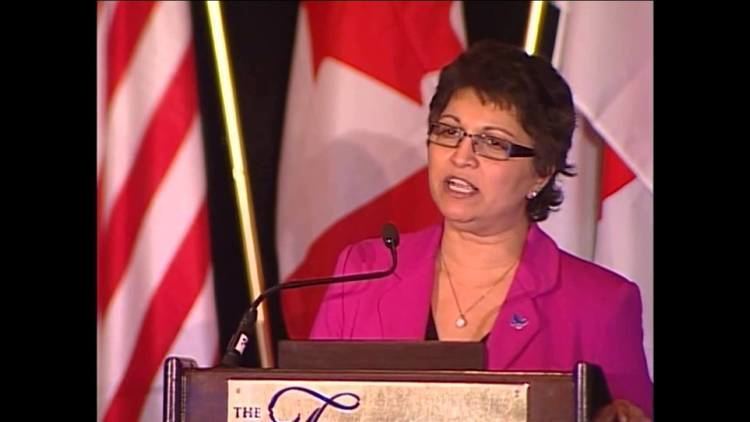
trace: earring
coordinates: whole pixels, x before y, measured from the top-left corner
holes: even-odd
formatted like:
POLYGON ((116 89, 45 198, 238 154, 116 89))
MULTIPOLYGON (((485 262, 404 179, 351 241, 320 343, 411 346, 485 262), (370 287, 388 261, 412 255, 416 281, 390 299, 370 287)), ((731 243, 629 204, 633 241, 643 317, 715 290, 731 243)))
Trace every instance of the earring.
POLYGON ((529 192, 526 196, 526 199, 530 200, 534 199, 537 195, 538 194, 537 191, 531 191, 533 192, 529 192))

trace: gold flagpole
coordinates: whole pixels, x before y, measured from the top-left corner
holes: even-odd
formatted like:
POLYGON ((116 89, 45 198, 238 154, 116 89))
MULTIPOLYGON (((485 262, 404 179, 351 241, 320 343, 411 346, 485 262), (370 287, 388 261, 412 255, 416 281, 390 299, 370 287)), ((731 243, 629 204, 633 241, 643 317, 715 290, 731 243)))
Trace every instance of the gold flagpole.
POLYGON ((529 55, 533 55, 537 53, 540 45, 540 40, 542 32, 544 20, 547 9, 547 2, 545 1, 534 0, 530 2, 530 11, 527 26, 524 44, 524 49, 529 55))
MULTIPOLYGON (((221 11, 220 1, 207 1, 206 3, 218 78, 225 126, 228 139, 228 146, 232 170, 232 174, 239 213, 240 223, 246 270, 249 276, 248 283, 251 300, 262 292, 265 286, 259 249, 249 176, 235 98, 235 91, 221 11)), ((261 368, 274 368, 274 362, 271 341, 271 334, 267 307, 264 302, 258 309, 258 316, 255 329, 261 368)))

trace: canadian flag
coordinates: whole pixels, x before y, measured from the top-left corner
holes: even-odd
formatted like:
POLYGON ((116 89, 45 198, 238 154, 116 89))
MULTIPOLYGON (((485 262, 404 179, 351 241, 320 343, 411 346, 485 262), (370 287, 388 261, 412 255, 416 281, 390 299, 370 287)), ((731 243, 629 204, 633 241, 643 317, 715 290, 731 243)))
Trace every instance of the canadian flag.
POLYGON ((202 366, 214 365, 218 357, 218 325, 215 311, 201 123, 198 107, 190 7, 187 2, 97 2, 97 235, 98 239, 97 316, 98 341, 97 384, 98 421, 156 421, 162 418, 162 363, 168 355, 190 356, 202 366))
MULTIPOLYGON (((463 50, 466 45, 461 2, 302 2, 299 10, 280 163, 276 235, 281 279, 328 275, 333 272, 336 256, 348 243, 379 235, 381 226, 388 221, 395 223, 401 231, 416 230, 438 221, 440 217, 427 189, 426 156, 426 132, 429 101, 435 89, 439 70, 463 50)), ((281 297, 289 338, 307 338, 325 287, 286 291, 281 297)))
POLYGON ((564 249, 597 262, 621 274, 639 285, 643 303, 644 345, 651 374, 653 379, 653 6, 652 2, 555 2, 562 12, 553 61, 571 85, 579 115, 579 125, 575 133, 571 159, 577 165, 578 177, 562 181, 566 196, 560 212, 554 214, 542 225, 564 249))

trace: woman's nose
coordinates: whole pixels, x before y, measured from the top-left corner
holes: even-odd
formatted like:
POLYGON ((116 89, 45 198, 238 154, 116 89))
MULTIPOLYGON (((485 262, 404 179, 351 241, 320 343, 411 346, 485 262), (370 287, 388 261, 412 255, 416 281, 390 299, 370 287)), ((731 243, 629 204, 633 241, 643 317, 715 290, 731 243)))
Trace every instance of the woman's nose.
POLYGON ((451 161, 458 167, 474 166, 479 163, 473 148, 473 140, 468 136, 464 136, 455 149, 451 157, 451 161))

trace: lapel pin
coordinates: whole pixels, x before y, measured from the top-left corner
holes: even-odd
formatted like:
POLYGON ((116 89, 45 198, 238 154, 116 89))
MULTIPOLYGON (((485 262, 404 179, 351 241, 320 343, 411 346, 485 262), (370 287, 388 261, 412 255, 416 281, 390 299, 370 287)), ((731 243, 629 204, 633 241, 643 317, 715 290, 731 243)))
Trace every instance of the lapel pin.
POLYGON ((513 315, 510 322, 510 326, 517 330, 520 330, 524 328, 528 323, 528 319, 518 314, 513 314, 513 315))

